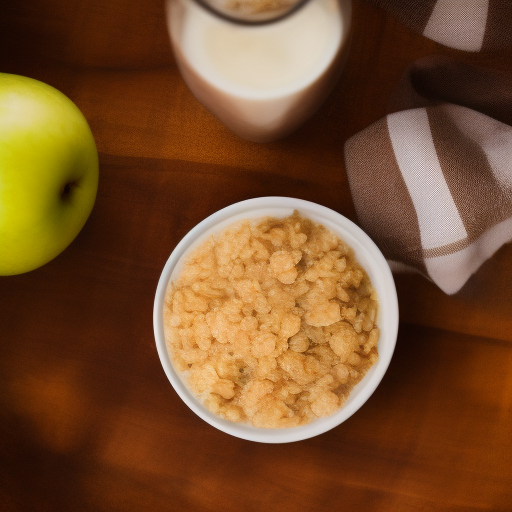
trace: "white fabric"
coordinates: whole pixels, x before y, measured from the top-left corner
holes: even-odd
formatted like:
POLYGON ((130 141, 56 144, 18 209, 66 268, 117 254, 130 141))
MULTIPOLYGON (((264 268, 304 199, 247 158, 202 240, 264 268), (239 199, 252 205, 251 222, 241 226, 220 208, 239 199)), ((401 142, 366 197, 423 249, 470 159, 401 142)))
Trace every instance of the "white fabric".
POLYGON ((479 51, 482 47, 486 27, 488 8, 488 0, 438 0, 424 30, 423 35, 445 45, 458 49, 468 51, 479 51))
POLYGON ((487 231, 473 243, 464 249, 452 254, 435 258, 425 259, 425 263, 429 274, 433 281, 447 294, 453 294, 460 290, 470 276, 505 243, 509 241, 512 237, 512 217, 503 221, 487 231))
POLYGON ((432 249, 459 241, 467 237, 467 233, 441 169, 432 137, 426 109, 419 108, 393 114, 387 116, 388 129, 396 159, 415 208, 419 224, 421 241, 423 249, 432 249))

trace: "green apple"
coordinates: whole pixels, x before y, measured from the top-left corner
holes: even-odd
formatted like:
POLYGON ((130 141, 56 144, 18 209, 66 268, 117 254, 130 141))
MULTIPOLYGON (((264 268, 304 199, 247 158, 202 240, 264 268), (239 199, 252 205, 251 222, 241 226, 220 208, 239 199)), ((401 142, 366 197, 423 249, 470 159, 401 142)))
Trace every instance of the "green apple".
POLYGON ((11 275, 23 273, 39 267, 56 257, 72 242, 85 223, 92 209, 96 197, 98 182, 98 156, 93 136, 86 120, 76 105, 62 93, 45 83, 23 76, 0 73, 0 275, 11 275))

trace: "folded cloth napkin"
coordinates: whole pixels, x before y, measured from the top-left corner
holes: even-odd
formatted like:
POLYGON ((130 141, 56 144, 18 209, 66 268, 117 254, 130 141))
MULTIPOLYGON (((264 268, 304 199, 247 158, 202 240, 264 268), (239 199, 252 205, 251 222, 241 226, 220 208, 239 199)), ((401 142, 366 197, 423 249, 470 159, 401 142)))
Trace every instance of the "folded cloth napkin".
MULTIPOLYGON (((360 223, 381 249, 394 270, 416 270, 429 278, 448 294, 456 293, 476 270, 505 243, 512 240, 512 77, 500 72, 479 68, 447 57, 433 56, 419 60, 407 70, 391 102, 391 113, 347 141, 345 145, 345 163, 353 200, 360 223)), ((486 4, 489 9, 493 0, 486 2, 465 0, 467 4, 486 4)), ((389 0, 381 3, 402 5, 410 3, 389 0)), ((446 2, 424 2, 437 6, 446 2)), ((450 0, 449 4, 456 5, 463 3, 450 0)), ((507 3, 512 14, 512 1, 507 3)))
POLYGON ((411 1, 403 0, 370 0, 370 2, 383 8, 417 32, 444 45, 457 49, 467 51, 486 51, 512 47, 512 9, 509 0, 415 0, 411 1))

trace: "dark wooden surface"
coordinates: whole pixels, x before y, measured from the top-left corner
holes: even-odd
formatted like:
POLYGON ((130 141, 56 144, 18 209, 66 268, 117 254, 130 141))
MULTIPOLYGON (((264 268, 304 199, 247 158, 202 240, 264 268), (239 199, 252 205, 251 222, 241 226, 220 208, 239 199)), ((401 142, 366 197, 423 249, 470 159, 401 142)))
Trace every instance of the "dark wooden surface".
POLYGON ((263 445, 233 438, 205 424, 180 401, 162 371, 153 339, 152 305, 159 274, 170 252, 190 228, 213 212, 236 201, 263 195, 288 195, 318 202, 356 220, 343 165, 343 141, 386 114, 386 103, 402 73, 416 58, 439 52, 512 72, 511 55, 478 56, 450 51, 415 34, 383 12, 367 4, 356 2, 353 47, 346 69, 333 94, 316 115, 289 139, 266 145, 251 144, 234 136, 197 103, 182 81, 169 48, 162 0, 108 0, 5 0, 0 3, 0 70, 37 78, 60 89, 78 105, 88 119, 100 152, 100 183, 96 205, 84 229, 68 249, 48 265, 25 275, 0 278, 0 510, 5 511, 318 511, 512 511, 512 246, 505 246, 454 296, 448 297, 423 278, 409 275, 396 277, 402 317, 395 357, 380 387, 363 408, 337 428, 316 438, 286 445, 263 445))

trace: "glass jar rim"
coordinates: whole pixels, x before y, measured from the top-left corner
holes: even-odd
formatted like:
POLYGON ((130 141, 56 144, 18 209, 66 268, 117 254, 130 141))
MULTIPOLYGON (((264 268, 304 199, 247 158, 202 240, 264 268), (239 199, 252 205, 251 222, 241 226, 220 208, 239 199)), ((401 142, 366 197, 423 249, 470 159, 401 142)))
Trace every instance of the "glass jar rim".
POLYGON ((207 0, 191 0, 210 13, 220 18, 235 24, 250 26, 259 26, 274 23, 282 20, 293 14, 302 8, 306 4, 312 0, 299 0, 287 10, 283 12, 279 11, 279 14, 274 17, 258 18, 251 19, 228 14, 227 11, 217 9, 207 0))

